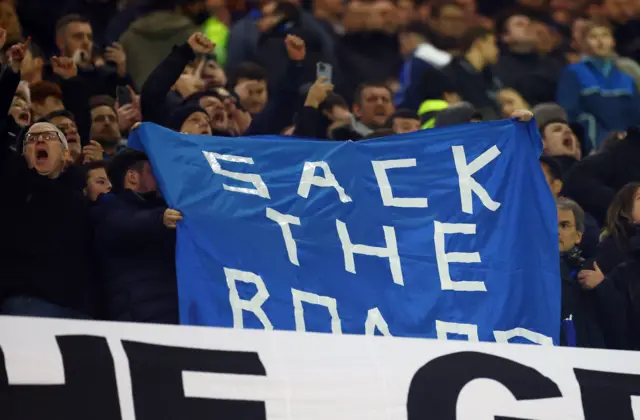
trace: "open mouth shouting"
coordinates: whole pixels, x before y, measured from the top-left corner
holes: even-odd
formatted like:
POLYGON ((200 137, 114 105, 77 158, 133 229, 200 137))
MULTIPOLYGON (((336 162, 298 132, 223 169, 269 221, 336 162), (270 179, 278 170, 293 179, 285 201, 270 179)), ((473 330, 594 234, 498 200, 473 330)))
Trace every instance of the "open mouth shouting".
POLYGON ((78 134, 74 132, 66 132, 65 135, 68 144, 78 144, 80 141, 78 134))
POLYGON ((572 135, 565 135, 563 138, 562 143, 564 147, 570 150, 572 150, 574 147, 574 139, 572 135))
POLYGON ((220 107, 215 109, 212 120, 212 125, 217 128, 222 129, 226 128, 228 121, 228 120, 225 107, 220 107))
POLYGON ((49 159, 49 152, 48 148, 46 144, 39 144, 35 146, 35 162, 36 166, 43 166, 47 164, 49 159))

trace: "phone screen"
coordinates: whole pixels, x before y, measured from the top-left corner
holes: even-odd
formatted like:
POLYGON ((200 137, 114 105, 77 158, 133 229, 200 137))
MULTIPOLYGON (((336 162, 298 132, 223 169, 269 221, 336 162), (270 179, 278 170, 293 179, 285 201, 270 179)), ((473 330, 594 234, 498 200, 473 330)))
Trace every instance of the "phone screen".
POLYGON ((317 72, 316 77, 318 78, 322 77, 326 77, 326 83, 332 83, 332 67, 329 63, 318 62, 317 65, 317 72))
POLYGON ((132 99, 131 94, 129 90, 126 86, 118 86, 116 91, 116 95, 117 101, 119 106, 123 106, 132 103, 132 99))

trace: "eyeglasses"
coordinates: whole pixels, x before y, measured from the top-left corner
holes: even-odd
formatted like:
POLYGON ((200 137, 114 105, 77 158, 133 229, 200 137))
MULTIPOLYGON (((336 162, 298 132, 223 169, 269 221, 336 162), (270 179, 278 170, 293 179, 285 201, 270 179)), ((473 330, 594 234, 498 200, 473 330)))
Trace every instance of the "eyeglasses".
POLYGON ((55 131, 46 131, 48 132, 31 133, 27 133, 25 137, 25 144, 33 144, 39 141, 51 142, 56 141, 58 142, 62 140, 55 131))

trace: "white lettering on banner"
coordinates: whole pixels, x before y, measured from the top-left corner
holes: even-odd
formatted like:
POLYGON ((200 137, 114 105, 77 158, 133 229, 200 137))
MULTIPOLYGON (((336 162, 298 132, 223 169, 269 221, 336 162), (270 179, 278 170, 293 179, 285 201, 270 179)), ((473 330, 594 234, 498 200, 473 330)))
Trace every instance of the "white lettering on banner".
POLYGON ((281 213, 271 208, 266 208, 266 216, 280 225, 289 259, 291 263, 297 266, 300 266, 297 253, 297 246, 291 231, 290 224, 299 225, 301 224, 300 219, 297 217, 281 213))
POLYGON ((337 309, 337 303, 335 298, 325 296, 321 296, 313 293, 302 291, 292 288, 293 303, 294 309, 294 316, 296 328, 296 331, 302 332, 306 331, 306 326, 305 324, 303 302, 315 305, 326 307, 331 317, 331 330, 333 334, 342 334, 341 323, 337 309))
POLYGON ((478 252, 467 253, 457 252, 447 253, 445 249, 445 235, 450 234, 476 234, 476 224, 465 224, 443 223, 434 220, 434 242, 437 264, 442 290, 467 291, 487 291, 484 281, 455 281, 451 279, 449 269, 449 263, 478 263, 482 261, 478 252))
POLYGON ((377 247, 352 243, 345 223, 336 219, 336 225, 339 237, 341 242, 344 255, 345 267, 345 271, 355 274, 356 272, 354 254, 358 254, 372 256, 389 259, 390 269, 394 283, 404 286, 402 271, 394 227, 390 226, 383 226, 386 247, 377 247))
POLYGON ((234 324, 234 328, 243 328, 243 310, 251 312, 255 315, 262 324, 265 330, 273 330, 273 326, 266 314, 262 308, 262 304, 269 298, 269 293, 264 282, 260 276, 254 273, 250 272, 227 268, 225 266, 224 270, 226 279, 229 289, 229 298, 232 310, 234 324), (249 301, 240 299, 236 284, 237 281, 255 284, 257 292, 249 301))
POLYGON ((479 342, 478 330, 478 326, 474 324, 457 323, 453 322, 447 322, 436 320, 436 326, 437 338, 440 340, 448 340, 448 334, 453 334, 464 335, 468 337, 468 341, 473 342, 479 342))
POLYGON ((500 155, 500 150, 494 145, 468 164, 466 158, 463 146, 452 146, 456 170, 458 174, 462 211, 468 214, 473 214, 473 205, 472 194, 474 191, 485 207, 492 211, 496 211, 500 207, 500 203, 493 201, 487 192, 472 176, 477 172, 488 164, 498 156, 500 155))
POLYGON ((251 157, 247 157, 231 155, 226 155, 213 152, 204 151, 202 152, 214 173, 220 175, 236 180, 253 184, 254 188, 250 188, 236 187, 223 184, 223 189, 230 191, 248 194, 257 195, 263 198, 270 199, 269 190, 259 174, 249 173, 239 173, 226 170, 221 168, 219 160, 231 162, 243 163, 253 165, 254 161, 251 157))
POLYGON ((402 198, 394 197, 387 173, 387 169, 398 168, 416 167, 416 158, 411 158, 409 159, 403 159, 379 161, 371 161, 377 181, 384 206, 411 208, 424 208, 428 207, 428 198, 402 198))
POLYGON ((308 198, 311 186, 314 185, 321 187, 333 187, 338 193, 340 201, 344 203, 352 202, 352 199, 345 192, 338 182, 327 163, 323 161, 316 162, 305 162, 297 194, 304 198, 308 198), (316 168, 321 168, 325 176, 321 177, 315 175, 316 168))
POLYGON ((369 310, 368 313, 365 324, 365 335, 375 335, 375 329, 377 328, 383 336, 391 336, 387 323, 384 319, 379 309, 376 307, 369 310))
POLYGON ((494 331, 494 335, 496 342, 501 343, 508 343, 510 339, 517 337, 522 337, 532 342, 537 344, 544 345, 553 346, 553 342, 552 338, 544 335, 524 328, 520 327, 505 331, 494 331))

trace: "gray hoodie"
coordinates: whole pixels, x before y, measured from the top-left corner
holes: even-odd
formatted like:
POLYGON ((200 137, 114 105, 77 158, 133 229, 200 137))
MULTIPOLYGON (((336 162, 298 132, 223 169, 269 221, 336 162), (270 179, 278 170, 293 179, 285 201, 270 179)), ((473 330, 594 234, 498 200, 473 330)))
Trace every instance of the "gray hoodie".
POLYGON ((148 76, 171 51, 174 45, 184 44, 192 34, 202 30, 184 15, 171 11, 162 10, 150 13, 134 21, 119 39, 127 55, 127 70, 135 85, 138 90, 142 89, 144 82, 148 76))

